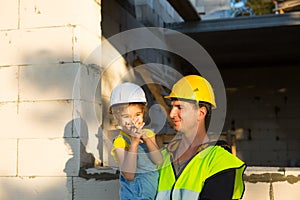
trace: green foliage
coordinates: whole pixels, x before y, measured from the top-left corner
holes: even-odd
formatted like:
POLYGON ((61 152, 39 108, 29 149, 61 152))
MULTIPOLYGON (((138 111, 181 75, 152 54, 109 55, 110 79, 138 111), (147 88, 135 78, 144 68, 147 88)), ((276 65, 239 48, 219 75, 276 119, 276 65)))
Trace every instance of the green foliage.
POLYGON ((272 1, 273 0, 248 0, 247 3, 248 6, 254 11, 255 15, 261 15, 275 13, 271 10, 274 9, 274 5, 272 1))

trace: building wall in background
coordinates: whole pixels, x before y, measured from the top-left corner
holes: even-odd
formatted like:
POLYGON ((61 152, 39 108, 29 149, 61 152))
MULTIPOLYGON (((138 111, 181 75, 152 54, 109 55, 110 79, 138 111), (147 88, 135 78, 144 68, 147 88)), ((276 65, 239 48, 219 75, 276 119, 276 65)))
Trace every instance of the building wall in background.
POLYGON ((222 75, 227 92, 227 101, 228 105, 226 121, 224 130, 234 130, 237 138, 237 154, 250 165, 257 166, 300 167, 300 145, 299 128, 298 123, 300 120, 300 96, 298 92, 298 88, 294 81, 298 79, 299 70, 299 66, 269 67, 257 66, 257 68, 243 68, 222 70, 222 75))

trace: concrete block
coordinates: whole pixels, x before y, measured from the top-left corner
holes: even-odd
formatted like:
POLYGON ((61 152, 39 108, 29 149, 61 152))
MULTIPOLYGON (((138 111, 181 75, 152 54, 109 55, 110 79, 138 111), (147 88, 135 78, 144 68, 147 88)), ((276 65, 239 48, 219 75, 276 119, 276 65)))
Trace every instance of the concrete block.
POLYGON ((0 167, 0 176, 16 176, 17 174, 17 140, 11 139, 0 139, 0 157, 2 160, 0 167))
POLYGON ((45 100, 79 99, 84 100, 91 102, 96 101, 100 103, 101 102, 100 85, 100 70, 98 66, 90 65, 86 66, 78 63, 67 63, 63 64, 55 64, 43 65, 25 66, 21 67, 20 74, 20 101, 45 100))
MULTIPOLYGON (((84 27, 91 33, 96 36, 100 38, 101 34, 101 16, 102 18, 101 11, 101 5, 94 0, 76 0, 80 2, 74 5, 76 11, 75 16, 80 19, 76 21, 79 21, 80 26, 84 27)), ((70 0, 68 1, 71 1, 71 4, 74 4, 74 1, 70 0)), ((57 0, 59 4, 61 2, 58 0, 57 0)))
POLYGON ((100 127, 102 123, 102 109, 101 105, 98 104, 85 101, 75 101, 74 104, 74 119, 79 119, 83 120, 77 124, 76 120, 74 125, 73 136, 75 137, 79 136, 80 132, 82 124, 82 121, 87 127, 92 134, 97 134, 98 130, 100 127))
POLYGON ((251 147, 248 141, 244 140, 238 140, 236 144, 237 148, 237 150, 241 151, 245 151, 251 149, 251 147))
POLYGON ((19 104, 18 122, 17 137, 22 138, 51 138, 72 137, 72 130, 68 129, 66 125, 72 120, 73 111, 72 102, 70 101, 40 101, 35 102, 24 102, 19 104))
POLYGON ((270 184, 268 183, 250 183, 246 182, 245 185, 245 191, 244 195, 242 199, 245 200, 252 200, 256 199, 263 200, 270 200, 269 196, 269 192, 270 184))
MULTIPOLYGON (((288 140, 289 139, 292 138, 296 140, 300 140, 300 135, 298 134, 299 126, 299 116, 298 118, 294 112, 293 116, 291 113, 289 116, 289 118, 284 119, 280 119, 279 121, 279 125, 282 132, 284 131, 284 134, 287 135, 288 140)), ((296 109, 298 108, 293 108, 296 109)))
POLYGON ((247 159, 248 161, 249 156, 248 155, 238 151, 236 152, 236 156, 240 159, 245 162, 247 159))
MULTIPOLYGON (((252 166, 248 166, 246 170, 245 169, 245 174, 248 175, 254 174, 256 175, 260 175, 268 173, 275 174, 273 173, 280 174, 284 175, 285 173, 284 171, 280 170, 282 168, 278 167, 264 167, 252 166)), ((257 181, 256 179, 255 181, 257 181)))
POLYGON ((134 3, 135 6, 143 5, 147 4, 147 0, 135 0, 134 3))
POLYGON ((265 140, 257 141, 257 142, 259 145, 259 150, 263 152, 268 151, 274 151, 276 150, 287 151, 286 142, 282 141, 269 140, 267 139, 265 140))
POLYGON ((101 130, 102 118, 102 110, 100 105, 98 104, 91 103, 86 101, 80 101, 80 104, 74 103, 74 113, 76 113, 76 116, 74 116, 73 125, 73 137, 80 137, 82 143, 85 147, 86 154, 87 153, 92 153, 94 157, 100 160, 99 149, 100 146, 102 146, 102 142, 100 140, 99 136, 101 130))
POLYGON ((18 68, 17 66, 14 66, 10 67, 0 67, 0 102, 15 101, 19 100, 18 99, 18 68))
POLYGON ((101 103, 101 84, 100 80, 101 76, 99 67, 95 65, 82 65, 77 69, 76 76, 73 83, 72 94, 72 99, 77 100, 81 100, 86 101, 90 103, 101 103))
POLYGON ((107 65, 105 69, 101 75, 101 86, 102 97, 106 97, 105 96, 109 98, 112 90, 115 87, 119 84, 124 76, 125 75, 131 74, 126 66, 124 59, 123 60, 120 56, 119 59, 114 62, 107 65))
POLYGON ((23 200, 72 200, 72 177, 0 177, 0 200, 18 200, 22 199, 23 200))
POLYGON ((278 156, 274 150, 270 150, 272 149, 268 150, 259 150, 252 153, 253 157, 252 159, 260 163, 260 165, 267 166, 274 166, 274 163, 279 163, 278 156))
MULTIPOLYGON (((285 170, 284 174, 287 176, 299 177, 300 173, 300 168, 298 167, 286 167, 285 170)), ((297 178, 297 183, 299 183, 299 181, 297 178)))
POLYGON ((145 19, 147 16, 145 16, 146 13, 144 12, 148 10, 145 8, 147 8, 146 4, 141 4, 143 5, 135 5, 135 11, 137 20, 141 21, 145 19))
POLYGON ((19 104, 10 102, 8 103, 0 103, 0 121, 2 122, 0 128, 0 138, 16 138, 18 134, 19 128, 19 120, 17 112, 18 106, 18 105, 19 104))
POLYGON ((101 46, 101 41, 100 37, 90 32, 85 27, 81 26, 76 26, 74 29, 74 37, 73 41, 74 45, 73 49, 74 53, 74 61, 81 61, 81 63, 86 64, 92 64, 96 65, 101 66, 101 49, 100 44, 101 46))
POLYGON ((80 152, 80 138, 66 138, 62 139, 25 139, 19 140, 18 157, 18 174, 21 176, 78 176, 79 170, 80 158, 79 160, 80 152))
POLYGON ((0 19, 0 30, 18 29, 18 6, 19 1, 17 0, 12 0, 8 1, 4 0, 0 0, 0 5, 2 5, 0 8, 0 12, 2 17, 3 17, 1 21, 0 19), (5 15, 5 19, 4 21, 4 17, 5 15))
POLYGON ((287 164, 288 164, 287 166, 293 167, 298 166, 299 168, 300 164, 300 159, 299 150, 289 150, 291 151, 287 151, 286 157, 282 159, 285 159, 287 164))
POLYGON ((74 178, 74 200, 79 200, 96 199, 119 200, 119 180, 101 181, 93 179, 85 180, 87 179, 78 178, 74 178))
POLYGON ((75 20, 77 19, 75 15, 75 6, 80 0, 71 1, 73 0, 65 0, 61 1, 55 0, 50 2, 48 1, 43 1, 25 0, 20 2, 20 12, 21 22, 20 24, 21 28, 28 28, 56 26, 68 25, 69 24, 73 25, 79 23, 75 20))
POLYGON ((53 100, 72 99, 73 93, 73 88, 76 80, 76 76, 80 68, 80 63, 66 63, 64 64, 48 64, 28 66, 22 66, 20 69, 20 101, 26 101, 49 100, 53 100))
POLYGON ((267 158, 268 160, 268 157, 267 152, 262 152, 257 149, 258 150, 254 150, 249 153, 249 160, 247 162, 248 164, 253 165, 262 165, 262 162, 267 162, 267 160, 264 160, 267 158))
POLYGON ((251 151, 251 152, 255 151, 259 151, 259 145, 262 144, 257 141, 253 140, 246 140, 241 144, 245 145, 245 143, 249 143, 246 145, 246 148, 248 147, 248 149, 243 149, 243 150, 247 151, 251 151))
MULTIPOLYGON (((278 125, 275 117, 267 117, 267 115, 266 115, 262 118, 264 119, 259 119, 253 120, 253 125, 254 125, 253 127, 258 130, 267 132, 268 131, 274 132, 279 126, 278 125)), ((263 113, 261 112, 257 112, 256 115, 259 113, 259 115, 263 116, 263 113)), ((253 114, 252 116, 254 116, 253 114)))
POLYGON ((0 127, 0 138, 44 138, 71 137, 72 135, 72 128, 68 128, 67 125, 72 119, 73 113, 73 106, 72 102, 64 101, 45 101, 41 102, 34 102, 12 103, 4 103, 0 104, 0 119, 3 123, 0 127))
POLYGON ((20 8, 21 23, 20 24, 21 28, 26 28, 49 27, 56 26, 79 25, 83 25, 89 28, 90 30, 100 36, 100 26, 101 16, 100 5, 95 2, 97 1, 89 0, 63 0, 43 1, 25 0, 21 1, 20 8))
POLYGON ((287 200, 285 199, 295 200, 300 198, 300 186, 299 182, 291 184, 286 182, 275 182, 277 183, 273 183, 274 199, 279 200, 287 200))
POLYGON ((76 83, 74 84, 73 93, 74 104, 73 105, 74 133, 73 137, 87 137, 86 147, 86 151, 93 154, 96 158, 100 158, 98 148, 99 142, 97 136, 102 123, 102 109, 100 85, 100 74, 99 69, 92 66, 82 66, 77 74, 76 83), (86 135, 82 135, 86 132, 86 135))
POLYGON ((205 7, 206 13, 207 13, 218 10, 229 9, 230 5, 230 0, 217 0, 213 1, 205 1, 204 5, 205 7))
POLYGON ((287 150, 283 151, 282 150, 280 151, 281 150, 277 151, 276 150, 277 158, 276 162, 278 162, 276 166, 289 166, 290 162, 289 164, 289 160, 291 160, 292 158, 296 158, 298 157, 299 159, 299 152, 296 157, 290 156, 288 151, 287 150), (280 165, 280 163, 284 163, 284 165, 280 165))
POLYGON ((9 65, 16 65, 40 63, 48 63, 73 62, 73 27, 54 27, 52 28, 43 28, 19 30, 5 31, 0 32, 0 39, 1 43, 0 50, 0 66, 9 65))

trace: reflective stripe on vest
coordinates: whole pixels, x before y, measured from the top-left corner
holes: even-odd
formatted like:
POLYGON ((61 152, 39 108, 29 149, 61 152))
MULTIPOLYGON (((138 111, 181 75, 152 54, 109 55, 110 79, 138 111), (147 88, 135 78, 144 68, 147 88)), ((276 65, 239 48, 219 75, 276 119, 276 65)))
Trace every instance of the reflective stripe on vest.
POLYGON ((242 177, 245 168, 245 164, 239 159, 221 147, 219 146, 210 146, 205 149, 194 156, 194 158, 190 161, 182 172, 176 180, 174 171, 170 161, 170 156, 164 151, 164 162, 163 166, 160 170, 160 176, 159 180, 158 193, 156 199, 159 200, 163 200, 170 199, 175 200, 186 199, 193 200, 193 199, 197 200, 201 192, 204 185, 205 180, 210 177, 219 172, 230 168, 236 169, 236 174, 234 186, 234 190, 232 199, 239 199, 242 197, 244 190, 244 185, 242 177))

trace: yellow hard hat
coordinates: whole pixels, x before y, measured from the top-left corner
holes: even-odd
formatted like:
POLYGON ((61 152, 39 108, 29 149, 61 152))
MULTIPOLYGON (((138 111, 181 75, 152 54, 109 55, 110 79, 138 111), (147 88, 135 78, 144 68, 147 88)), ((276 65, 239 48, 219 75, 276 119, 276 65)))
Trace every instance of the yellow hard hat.
POLYGON ((200 76, 196 75, 189 75, 182 78, 177 82, 174 85, 170 94, 169 95, 164 97, 164 98, 171 99, 181 99, 194 100, 198 102, 206 102, 211 104, 212 108, 216 108, 216 106, 214 94, 213 90, 209 82, 204 78, 200 76))

